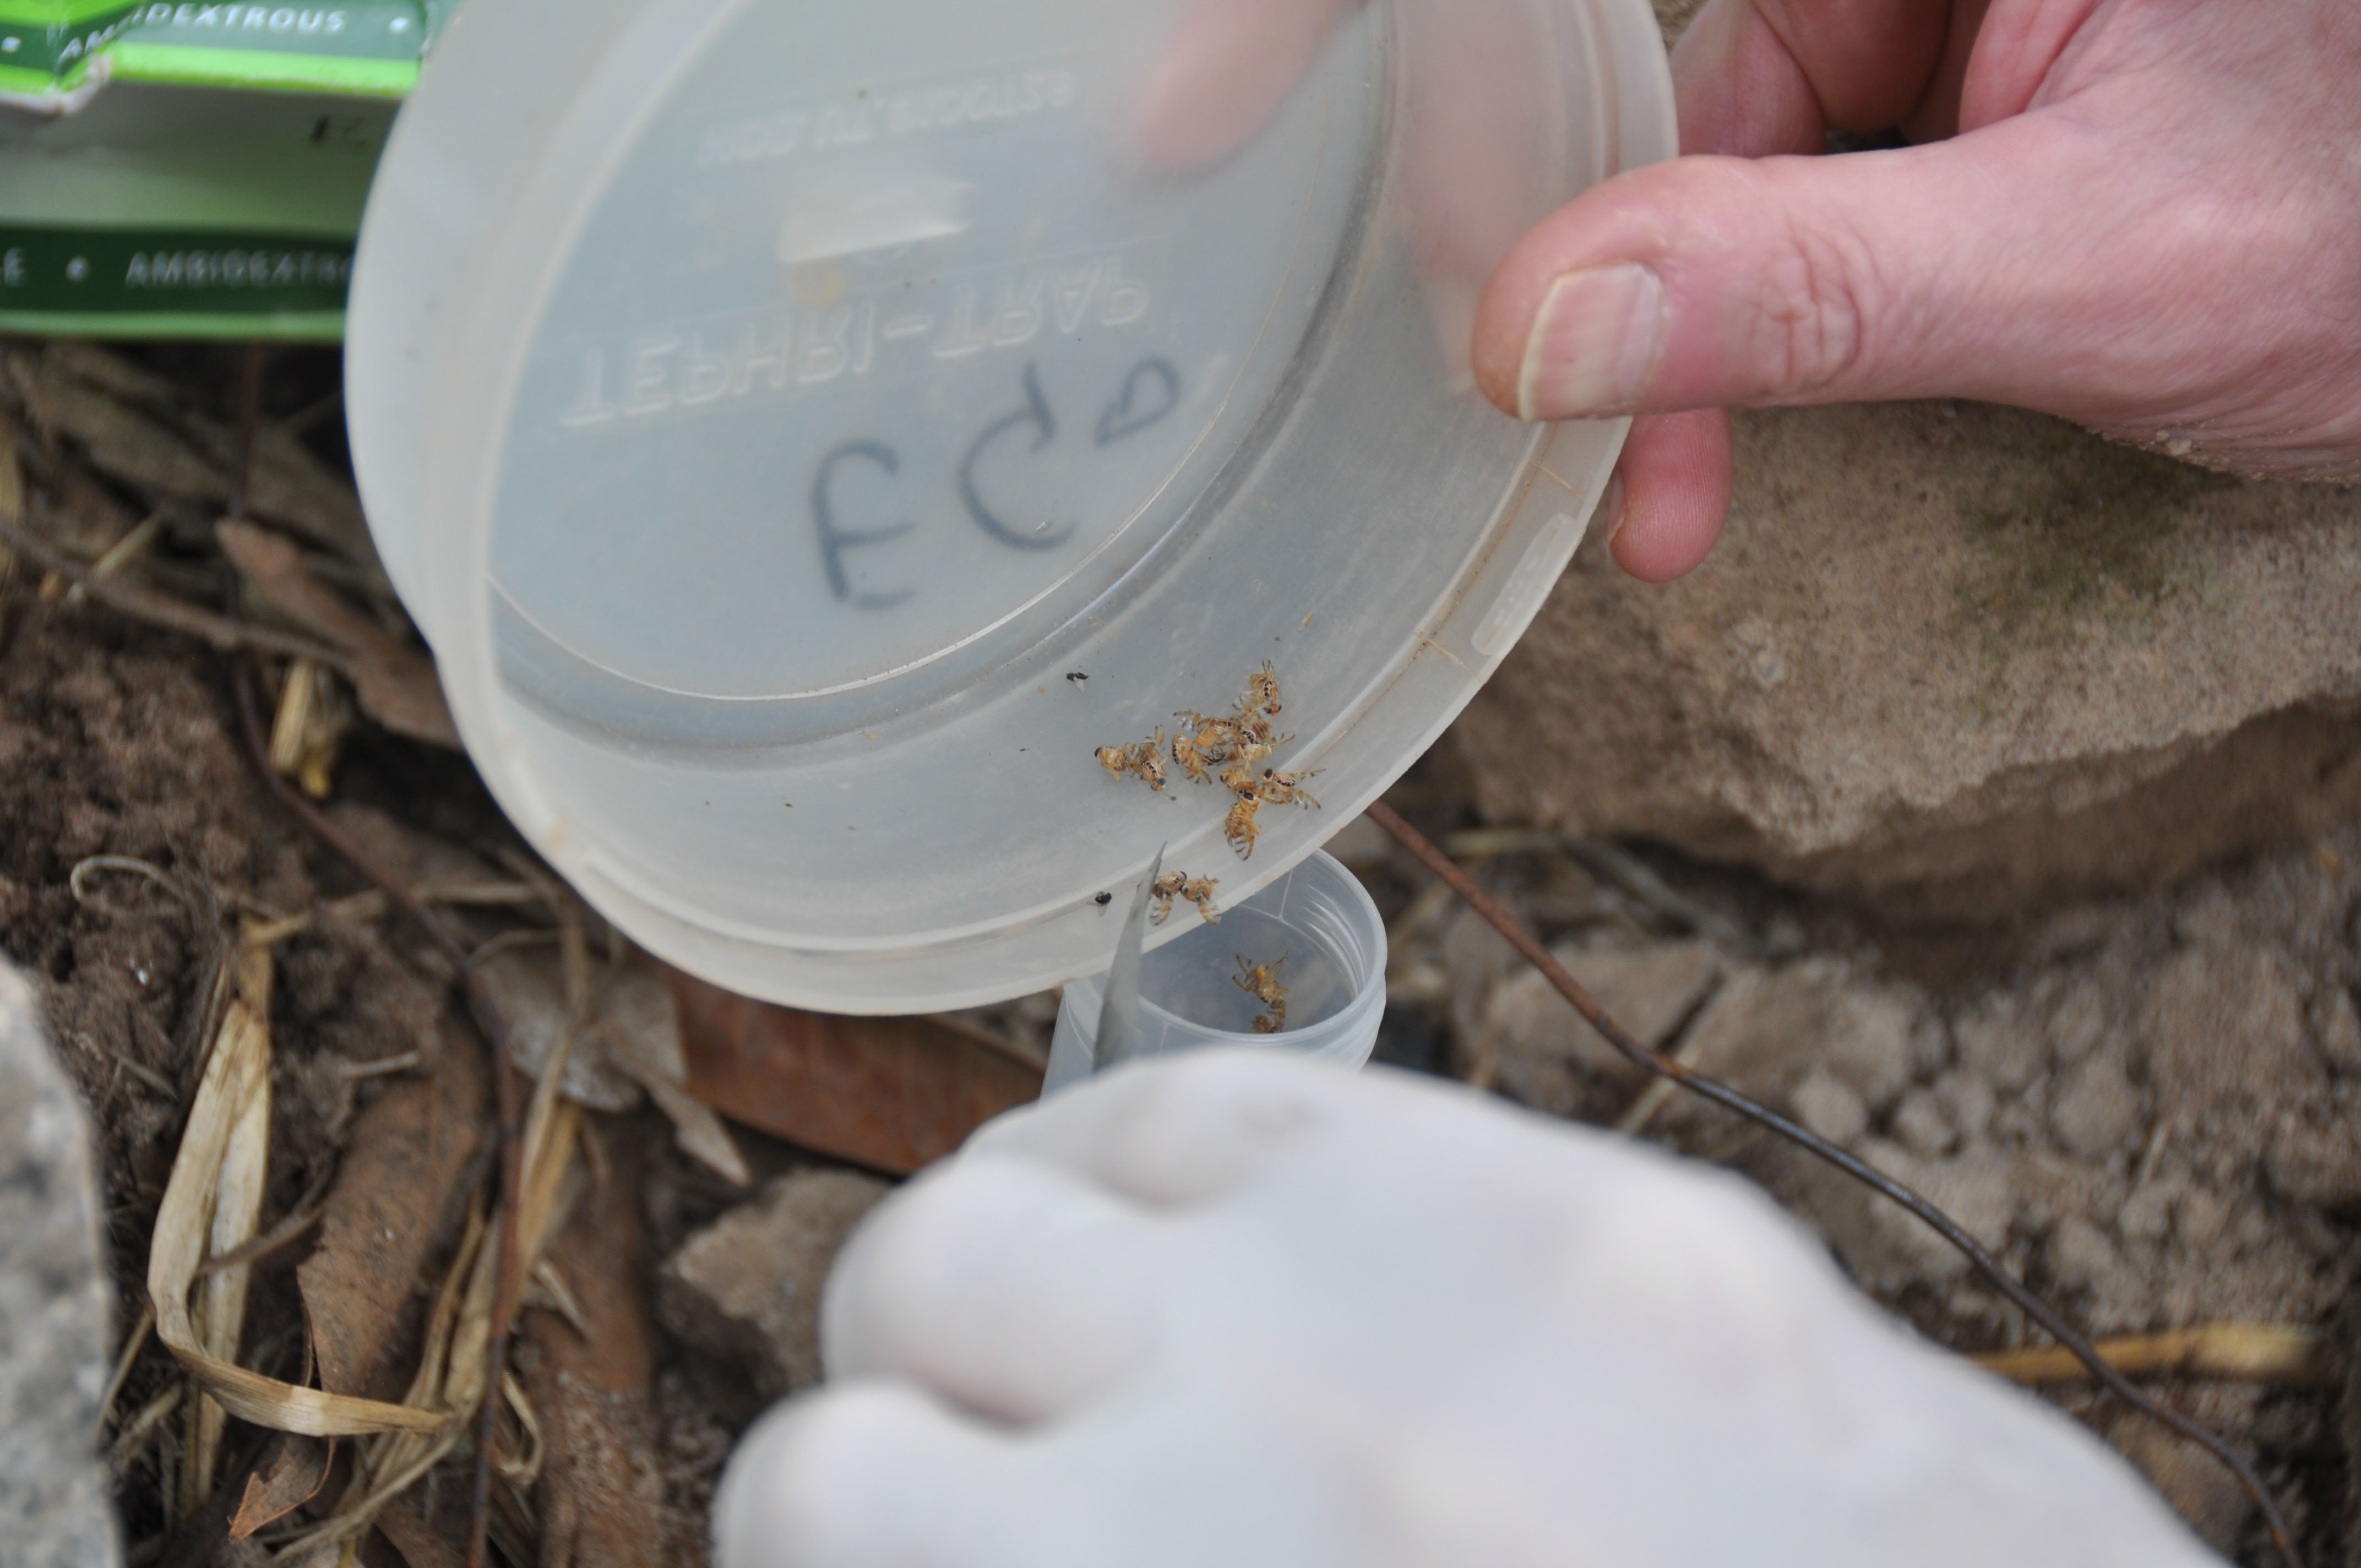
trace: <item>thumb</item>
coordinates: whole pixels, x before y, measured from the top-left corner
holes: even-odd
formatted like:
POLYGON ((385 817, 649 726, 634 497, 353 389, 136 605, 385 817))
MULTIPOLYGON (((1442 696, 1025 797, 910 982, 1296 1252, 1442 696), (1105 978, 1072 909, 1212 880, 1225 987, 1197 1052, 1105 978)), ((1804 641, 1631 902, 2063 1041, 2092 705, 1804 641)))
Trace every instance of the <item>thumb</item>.
POLYGON ((1637 170, 1594 189, 1529 232, 1497 271, 1478 309, 1473 356, 1479 384, 1502 409, 1532 420, 1766 403, 1806 403, 1944 395, 2034 401, 2063 355, 2090 351, 2067 340, 2090 313, 2072 308, 2089 273, 2091 213, 2059 212, 2054 192, 2103 188, 2058 172, 2056 138, 2032 118, 2020 116, 1959 138, 1899 151, 1755 159, 1691 157, 1637 170))

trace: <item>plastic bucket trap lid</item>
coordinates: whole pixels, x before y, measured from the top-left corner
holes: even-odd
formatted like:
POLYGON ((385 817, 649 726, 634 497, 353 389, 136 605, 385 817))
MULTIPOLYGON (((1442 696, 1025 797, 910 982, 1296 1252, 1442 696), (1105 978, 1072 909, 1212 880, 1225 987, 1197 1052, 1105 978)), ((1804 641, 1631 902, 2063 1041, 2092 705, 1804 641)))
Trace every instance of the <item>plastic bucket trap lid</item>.
POLYGON ((654 952, 742 992, 839 1011, 917 1011, 1006 997, 1104 968, 1132 884, 1155 851, 1236 903, 1310 852, 1421 753, 1512 644, 1575 547, 1623 435, 1620 421, 1541 430, 1503 418, 1470 389, 1465 354, 1475 297, 1528 225, 1590 183, 1675 148, 1662 46, 1643 0, 469 0, 397 124, 366 218, 350 311, 348 394, 361 488, 390 570, 435 649, 461 729, 489 784, 522 828, 598 906, 654 952), (1224 789, 1110 778, 1092 753, 1171 729, 1176 709, 1225 712, 1266 660, 1281 684, 1285 743, 1263 765, 1318 772, 1319 810, 1264 806, 1251 859, 1224 842, 1224 789))

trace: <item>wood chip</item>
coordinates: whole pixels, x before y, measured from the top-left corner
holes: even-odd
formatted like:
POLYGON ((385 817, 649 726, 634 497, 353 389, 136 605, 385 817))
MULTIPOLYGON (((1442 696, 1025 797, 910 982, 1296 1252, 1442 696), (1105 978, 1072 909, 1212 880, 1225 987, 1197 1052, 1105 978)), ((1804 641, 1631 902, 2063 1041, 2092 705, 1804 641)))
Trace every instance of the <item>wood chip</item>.
POLYGON ((380 1366, 404 1308, 434 1250, 455 1219, 461 1186, 485 1137, 489 1087, 487 1069, 473 1043, 454 1037, 445 1042, 437 1069, 430 1078, 390 1081, 354 1121, 336 1182, 328 1194, 316 1247, 296 1272, 311 1328, 323 1387, 339 1394, 398 1397, 400 1376, 380 1366))
POLYGON ((664 1491, 653 1398, 653 1353, 634 1175, 627 1158, 619 1158, 609 1179, 588 1195, 551 1246, 550 1261, 570 1284, 587 1333, 553 1310, 529 1311, 520 1332, 533 1349, 525 1380, 547 1449, 535 1497, 544 1568, 656 1568, 678 1561, 664 1491))
MULTIPOLYGON (((237 444, 234 422, 190 406, 175 386, 95 345, 57 341, 38 350, 21 346, 7 356, 6 373, 30 420, 53 437, 62 433, 82 446, 93 468, 152 496, 205 505, 225 502, 237 444)), ((257 430, 247 492, 247 510, 334 551, 379 582, 383 578, 359 504, 349 485, 310 453, 294 433, 266 422, 257 430)))
POLYGON ((889 1173, 906 1174, 951 1152, 982 1122, 1038 1095, 1040 1074, 927 1019, 840 1016, 808 1013, 741 997, 664 966, 654 966, 679 1004, 691 1095, 732 1119, 807 1147, 889 1173))
POLYGON ((409 738, 456 750, 461 746, 431 659, 422 651, 388 632, 370 617, 320 580, 304 560, 301 547, 284 536, 249 523, 225 520, 216 525, 216 541, 245 579, 275 608, 350 656, 347 670, 362 709, 387 729, 409 738))

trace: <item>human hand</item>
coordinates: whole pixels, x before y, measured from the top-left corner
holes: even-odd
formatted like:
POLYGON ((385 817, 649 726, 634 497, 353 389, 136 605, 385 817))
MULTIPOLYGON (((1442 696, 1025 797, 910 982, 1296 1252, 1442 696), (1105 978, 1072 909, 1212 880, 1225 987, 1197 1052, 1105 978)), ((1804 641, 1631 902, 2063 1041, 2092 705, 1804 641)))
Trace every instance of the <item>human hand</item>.
POLYGON ((1916 1343, 1851 1292, 1791 1221, 1738 1179, 1382 1069, 1357 1076, 1277 1053, 1211 1052, 1127 1068, 988 1125, 958 1157, 884 1205, 853 1239, 829 1286, 822 1322, 832 1384, 765 1417, 733 1458, 714 1513, 719 1568, 1400 1568, 1438 1563, 1730 1565, 2189 1565, 2213 1561, 2097 1440, 1988 1376, 1916 1343))
POLYGON ((2065 415, 2126 440, 2242 473, 2326 477, 2361 477, 2361 8, 2334 0, 2237 6, 2186 0, 1709 0, 1673 57, 1685 154, 1598 186, 1533 228, 1497 271, 1477 312, 1473 358, 1479 384, 1500 407, 1532 419, 1639 412, 1619 468, 1620 517, 1612 549, 1627 571, 1654 581, 1678 576, 1701 562, 1721 528, 1730 492, 1727 407, 1960 395, 2065 415), (1819 151, 1828 129, 1867 132, 1898 126, 1922 146, 1830 158, 1775 156, 1819 151))
MULTIPOLYGON (((1401 161, 1399 201, 1387 212, 1411 252, 1444 375, 1456 390, 1472 390, 1469 344, 1477 302, 1492 274, 1522 234, 1558 204, 1568 186, 1562 106, 1543 16, 1526 0, 1412 0, 1391 14, 1400 90, 1390 135, 1401 161)), ((1358 18, 1362 0, 1188 0, 1127 105, 1127 141, 1141 170, 1153 178, 1189 179, 1222 165, 1253 141, 1295 93, 1334 30, 1358 18)))

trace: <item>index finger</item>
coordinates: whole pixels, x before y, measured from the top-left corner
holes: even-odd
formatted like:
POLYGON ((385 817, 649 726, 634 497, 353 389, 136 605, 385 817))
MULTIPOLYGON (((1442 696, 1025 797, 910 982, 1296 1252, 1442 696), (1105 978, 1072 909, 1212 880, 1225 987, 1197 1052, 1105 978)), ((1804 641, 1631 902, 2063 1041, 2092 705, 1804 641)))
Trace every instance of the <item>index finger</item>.
POLYGON ((1986 0, 1710 0, 1684 34, 1672 58, 1683 152, 1752 157, 1820 151, 1828 129, 1871 133, 1897 126, 1912 115, 1949 71, 1956 20, 1971 41, 1986 0))

